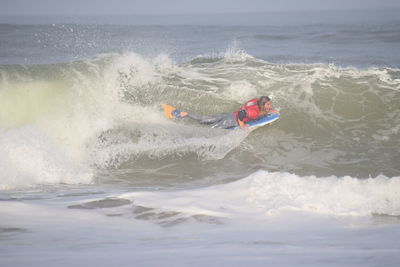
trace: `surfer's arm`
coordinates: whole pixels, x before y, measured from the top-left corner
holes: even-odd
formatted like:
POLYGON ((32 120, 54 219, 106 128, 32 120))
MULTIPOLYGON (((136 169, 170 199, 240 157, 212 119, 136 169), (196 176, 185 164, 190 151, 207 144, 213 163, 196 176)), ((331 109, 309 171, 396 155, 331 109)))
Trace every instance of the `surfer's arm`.
POLYGON ((237 120, 240 128, 245 129, 249 128, 248 127, 244 122, 243 120, 247 115, 245 110, 242 110, 238 112, 238 115, 237 120))

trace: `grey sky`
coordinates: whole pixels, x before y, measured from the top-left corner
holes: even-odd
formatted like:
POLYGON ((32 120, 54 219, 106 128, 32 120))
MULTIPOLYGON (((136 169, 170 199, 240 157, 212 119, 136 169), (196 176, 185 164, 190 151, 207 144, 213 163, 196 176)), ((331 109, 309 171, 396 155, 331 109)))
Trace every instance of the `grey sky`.
POLYGON ((267 12, 307 10, 357 9, 364 8, 400 8, 400 0, 295 0, 0 0, 0 15, 4 16, 27 15, 85 15, 148 14, 187 14, 210 13, 267 12))

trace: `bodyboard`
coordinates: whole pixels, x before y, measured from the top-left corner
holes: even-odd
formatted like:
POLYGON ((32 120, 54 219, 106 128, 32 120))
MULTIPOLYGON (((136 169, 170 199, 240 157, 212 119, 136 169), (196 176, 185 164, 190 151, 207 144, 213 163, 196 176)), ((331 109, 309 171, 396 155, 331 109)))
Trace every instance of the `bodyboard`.
MULTIPOLYGON (((261 127, 268 124, 273 122, 277 120, 277 118, 278 120, 280 115, 277 113, 270 113, 263 116, 260 116, 258 119, 249 121, 245 123, 248 127, 250 129, 261 127)), ((233 130, 240 129, 239 125, 235 127, 230 128, 228 129, 233 130)))

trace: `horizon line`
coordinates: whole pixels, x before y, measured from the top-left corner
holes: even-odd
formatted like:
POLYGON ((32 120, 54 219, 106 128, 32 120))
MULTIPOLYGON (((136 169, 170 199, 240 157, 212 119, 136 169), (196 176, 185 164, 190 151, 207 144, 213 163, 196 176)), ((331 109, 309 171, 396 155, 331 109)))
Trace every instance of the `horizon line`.
POLYGON ((283 10, 265 11, 243 12, 195 12, 181 13, 183 12, 175 13, 116 13, 82 14, 0 14, 0 17, 88 17, 111 16, 191 16, 214 15, 252 15, 256 14, 260 15, 265 14, 273 14, 296 13, 307 13, 330 12, 335 12, 358 11, 389 11, 400 10, 400 7, 395 7, 373 8, 363 7, 361 8, 350 8, 342 9, 344 8, 332 9, 316 9, 306 10, 302 9, 298 10, 283 10))

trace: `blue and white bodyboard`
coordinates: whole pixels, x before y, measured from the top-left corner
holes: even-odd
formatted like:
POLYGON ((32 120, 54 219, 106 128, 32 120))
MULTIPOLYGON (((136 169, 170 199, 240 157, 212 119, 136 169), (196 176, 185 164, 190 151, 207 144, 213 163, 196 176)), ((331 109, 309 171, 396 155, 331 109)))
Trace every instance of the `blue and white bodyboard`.
MULTIPOLYGON (((249 128, 250 129, 257 128, 273 122, 279 119, 279 114, 275 113, 270 113, 268 114, 260 117, 256 120, 253 120, 245 123, 249 128)), ((236 127, 228 128, 231 130, 235 130, 241 127, 237 126, 236 127)))

